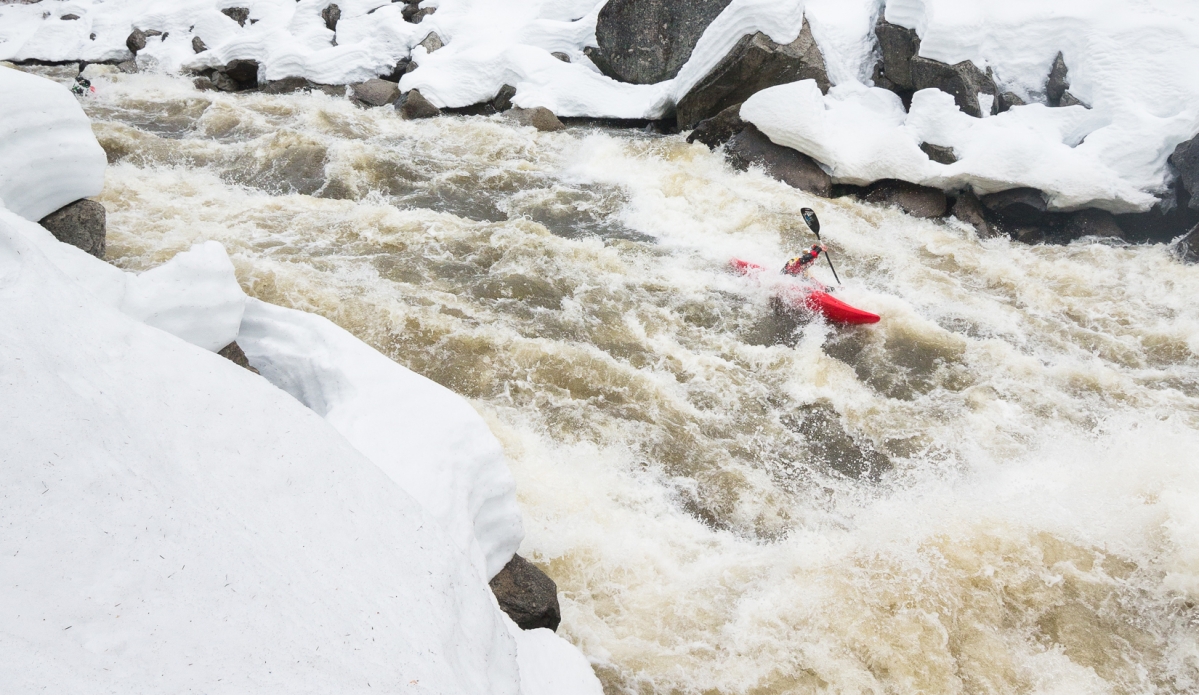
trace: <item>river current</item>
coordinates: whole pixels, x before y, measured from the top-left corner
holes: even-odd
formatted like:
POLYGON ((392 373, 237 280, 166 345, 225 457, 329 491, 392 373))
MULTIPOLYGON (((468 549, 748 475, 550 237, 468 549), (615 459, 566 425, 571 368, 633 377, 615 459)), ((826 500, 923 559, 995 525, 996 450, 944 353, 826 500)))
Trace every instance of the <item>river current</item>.
POLYGON ((101 199, 108 209, 108 260, 140 272, 205 239, 224 243, 248 295, 326 316, 395 360, 467 397, 506 447, 525 517, 524 553, 556 579, 563 599, 563 634, 591 659, 609 695, 834 693, 1194 693, 1199 683, 1199 270, 1175 262, 1166 248, 1084 240, 1068 246, 1026 246, 1003 239, 980 241, 960 222, 916 220, 890 208, 812 197, 756 172, 736 173, 715 153, 674 136, 582 125, 544 134, 494 115, 403 121, 389 108, 366 110, 324 93, 283 95, 198 93, 181 77, 111 74, 84 103, 111 163, 101 199), (775 268, 814 240, 797 213, 814 207, 843 282, 838 297, 883 316, 878 325, 846 329, 780 311, 773 298, 784 280, 742 278, 727 269, 733 255, 775 268))

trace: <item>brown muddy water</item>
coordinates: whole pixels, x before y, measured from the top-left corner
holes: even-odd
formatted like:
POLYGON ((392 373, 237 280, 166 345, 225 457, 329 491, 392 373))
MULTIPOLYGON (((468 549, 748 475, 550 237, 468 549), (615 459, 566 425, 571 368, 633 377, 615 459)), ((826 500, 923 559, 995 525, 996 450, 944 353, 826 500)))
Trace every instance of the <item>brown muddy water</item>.
POLYGON ((1199 269, 1178 265, 1164 248, 1078 243, 1064 247, 1029 247, 998 240, 980 241, 959 223, 918 221, 890 209, 808 196, 757 173, 737 174, 717 154, 683 139, 585 126, 543 134, 494 116, 402 121, 389 109, 365 110, 326 95, 201 94, 179 77, 113 74, 97 80, 98 94, 84 103, 111 163, 102 200, 109 210, 109 260, 126 269, 144 271, 202 239, 224 243, 248 295, 325 315, 402 364, 470 398, 507 449, 526 520, 525 552, 557 579, 563 601, 563 634, 591 658, 609 694, 940 693, 1183 693, 1199 687, 1199 269), (726 270, 733 255, 777 267, 812 239, 796 213, 805 205, 817 209, 844 285, 841 298, 883 315, 877 326, 843 329, 776 312, 771 299, 782 279, 748 280, 726 270))

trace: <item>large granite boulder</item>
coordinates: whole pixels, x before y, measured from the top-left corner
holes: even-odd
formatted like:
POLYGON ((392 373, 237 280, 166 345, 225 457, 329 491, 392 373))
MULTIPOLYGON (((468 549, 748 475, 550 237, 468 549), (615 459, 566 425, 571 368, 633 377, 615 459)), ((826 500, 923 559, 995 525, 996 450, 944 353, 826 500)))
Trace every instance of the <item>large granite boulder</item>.
POLYGON ((744 36, 722 60, 680 100, 677 106, 678 128, 687 129, 727 108, 740 104, 760 90, 777 85, 808 79, 814 79, 822 92, 827 92, 830 86, 824 59, 805 19, 800 33, 796 40, 786 45, 777 44, 762 32, 744 36))
POLYGON ((518 555, 514 555, 507 565, 490 581, 490 586, 502 610, 521 628, 527 630, 542 628, 556 630, 560 623, 561 617, 556 585, 553 580, 530 562, 518 555))
POLYGON ((404 120, 411 120, 435 117, 441 114, 440 109, 430 102, 418 90, 414 89, 401 96, 395 103, 397 109, 404 120))
POLYGON ((1037 226, 1044 222, 1047 211, 1047 204, 1042 192, 1033 188, 1015 188, 982 197, 981 201, 986 208, 997 215, 1004 221, 1017 226, 1037 226))
POLYGON ((887 179, 873 183, 865 198, 866 202, 897 207, 912 216, 927 219, 938 218, 944 215, 948 204, 946 195, 942 190, 923 186, 899 180, 887 179))
POLYGON ((674 78, 690 56, 697 42, 710 23, 730 4, 731 0, 693 0, 689 2, 675 2, 671 0, 608 0, 599 13, 596 28, 597 47, 586 47, 585 53, 605 75, 622 82, 638 84, 651 84, 674 78))
POLYGON ((519 107, 513 107, 507 111, 507 115, 521 125, 535 127, 538 131, 549 132, 563 130, 565 126, 552 111, 544 107, 523 108, 519 107))
POLYGON ((997 226, 992 223, 988 216, 987 211, 979 199, 973 192, 968 190, 959 194, 953 204, 951 215, 961 221, 970 225, 974 228, 979 239, 985 239, 1006 235, 997 226))
POLYGON ((98 258, 103 258, 106 246, 106 210, 101 203, 83 198, 63 207, 40 220, 40 224, 54 235, 59 241, 73 245, 98 258))
POLYGON ((734 168, 744 171, 751 166, 761 166, 769 176, 793 187, 824 197, 832 197, 832 184, 830 176, 812 158, 795 150, 776 144, 750 123, 726 144, 726 156, 734 168))
POLYGON ((741 104, 736 104, 725 109, 714 116, 698 123, 693 131, 687 138, 687 143, 701 142, 710 149, 714 149, 724 144, 747 126, 746 122, 741 119, 739 115, 741 104))
POLYGON ((881 15, 875 27, 881 57, 880 68, 876 73, 875 81, 878 86, 898 92, 913 91, 913 81, 910 62, 919 52, 920 40, 915 30, 888 23, 881 15), (887 82, 878 85, 883 79, 887 82))
POLYGON ((374 78, 362 83, 351 85, 351 91, 353 99, 360 104, 370 106, 383 106, 393 103, 400 95, 398 83, 378 78, 374 78))
POLYGON ((995 113, 998 105, 997 90, 994 82, 990 75, 982 71, 970 60, 951 65, 916 55, 910 62, 913 89, 917 91, 928 88, 936 88, 953 96, 956 104, 963 113, 976 117, 982 117, 984 110, 979 98, 980 93, 992 96, 991 103, 986 110, 990 114, 995 113))
POLYGON ((1199 210, 1199 171, 1199 136, 1178 145, 1167 160, 1176 173, 1178 183, 1189 195, 1188 205, 1191 209, 1199 210))
POLYGON ((223 68, 217 68, 215 72, 222 73, 234 82, 239 90, 256 89, 258 85, 258 78, 259 64, 256 60, 233 59, 223 68))

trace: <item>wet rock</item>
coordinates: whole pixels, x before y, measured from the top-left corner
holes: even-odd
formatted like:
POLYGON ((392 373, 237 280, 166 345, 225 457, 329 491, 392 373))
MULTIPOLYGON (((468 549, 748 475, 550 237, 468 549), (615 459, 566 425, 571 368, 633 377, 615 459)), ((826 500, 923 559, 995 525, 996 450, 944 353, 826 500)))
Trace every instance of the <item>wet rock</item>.
POLYGON ((1084 237, 1123 238, 1123 232, 1114 215, 1109 212, 1097 209, 1087 209, 1071 214, 1065 223, 1063 231, 1064 242, 1084 237))
POLYGON ((434 52, 444 46, 444 42, 438 34, 434 32, 430 32, 418 45, 419 45, 425 48, 428 53, 434 52))
POLYGON ((965 191, 957 196, 954 202, 951 213, 957 219, 970 225, 974 228, 979 239, 983 239, 1006 235, 989 221, 984 207, 978 197, 971 191, 965 191))
POLYGON ((518 107, 513 107, 507 113, 510 117, 515 119, 520 125, 533 127, 540 131, 549 132, 563 130, 565 126, 552 111, 544 107, 536 107, 527 109, 518 107))
POLYGON ((958 158, 953 148, 949 147, 934 145, 930 143, 921 143, 920 148, 927 155, 931 161, 947 165, 958 162, 958 158))
POLYGON ((1153 208, 1146 212, 1117 215, 1116 217, 1126 239, 1135 242, 1167 243, 1187 233, 1199 223, 1199 211, 1192 207, 1194 198, 1188 191, 1180 175, 1153 208))
POLYGON ((336 27, 341 15, 340 7, 336 4, 330 4, 321 11, 321 16, 327 29, 336 32, 336 27))
POLYGON ((137 63, 133 60, 119 62, 116 66, 119 71, 126 74, 133 74, 138 72, 138 68, 137 63))
POLYGON ((743 171, 752 166, 760 166, 770 176, 791 186, 824 197, 830 197, 832 190, 831 178, 815 161, 806 155, 792 149, 775 144, 751 123, 727 142, 726 155, 733 167, 743 171))
POLYGON ((246 22, 249 18, 249 9, 244 7, 235 7, 231 8, 226 8, 221 10, 221 13, 233 20, 237 22, 240 26, 244 27, 246 22))
POLYGON ((491 103, 494 109, 498 112, 502 112, 506 111, 512 107, 512 99, 516 94, 516 88, 505 83, 493 99, 491 103))
POLYGON ((1033 188, 1017 188, 984 196, 980 199, 985 208, 996 214, 1005 221, 1017 226, 1037 225, 1043 222, 1047 209, 1046 201, 1041 191, 1033 188))
POLYGON ((302 77, 290 76, 277 80, 268 81, 260 85, 260 91, 267 94, 287 94, 305 90, 311 90, 315 86, 308 80, 302 77))
POLYGON ((739 116, 741 104, 737 104, 726 108, 714 116, 698 123, 693 131, 687 138, 687 143, 701 142, 713 150, 722 145, 746 127, 746 123, 739 116))
POLYGON ((59 241, 73 245, 98 258, 103 258, 106 245, 106 210, 101 203, 86 199, 73 202, 46 216, 39 223, 53 234, 59 241))
POLYGON ((1194 264, 1199 262, 1199 225, 1190 230, 1187 234, 1180 238, 1174 246, 1172 250, 1178 259, 1186 264, 1194 264))
POLYGON ((200 37, 196 36, 197 37, 193 37, 191 44, 194 53, 200 53, 209 49, 200 37))
POLYGON ((146 47, 147 37, 145 32, 140 29, 135 28, 127 38, 126 45, 130 52, 136 55, 140 51, 146 47))
POLYGON ((239 89, 253 89, 258 87, 258 79, 259 63, 254 60, 236 59, 231 61, 227 64, 222 72, 236 83, 239 89))
POLYGON ((1178 145, 1168 159, 1168 163, 1177 174, 1177 182, 1188 195, 1189 199, 1186 204, 1192 209, 1199 210, 1199 167, 1199 135, 1178 145))
POLYGON ((1054 107, 1062 106, 1061 101, 1070 84, 1068 78, 1068 69, 1065 63, 1063 53, 1059 51, 1054 60, 1046 85, 1046 95, 1049 106, 1054 107))
POLYGON ((259 370, 251 366, 242 348, 234 341, 220 350, 217 354, 256 374, 260 374, 259 370))
POLYGON ((1001 113, 1006 111, 1015 106, 1022 106, 1027 103, 1018 95, 1012 92, 1003 92, 997 97, 996 113, 1001 113))
POLYGON ((374 106, 382 106, 390 104, 399 98, 400 93, 397 83, 376 78, 351 86, 352 98, 365 105, 374 106))
POLYGON ((569 55, 565 53, 561 52, 552 52, 551 55, 555 58, 563 62, 567 63, 571 63, 571 59, 569 55))
MULTIPOLYGON (((936 88, 953 96, 956 104, 963 112, 976 117, 982 117, 983 113, 978 94, 997 95, 996 87, 991 77, 968 60, 952 65, 917 56, 910 61, 914 91, 930 88, 936 88)), ((996 105, 996 99, 991 105, 989 112, 994 113, 996 105)))
POLYGON ((622 82, 637 84, 651 84, 674 78, 690 56, 697 42, 710 23, 728 6, 731 0, 693 0, 689 2, 678 2, 671 0, 609 0, 600 11, 596 26, 597 47, 587 47, 584 52, 604 74, 622 82))
POLYGON ((829 82, 824 60, 805 19, 800 35, 788 45, 777 44, 765 34, 760 32, 742 38, 719 63, 680 100, 676 107, 679 128, 687 129, 729 107, 743 102, 758 91, 772 86, 808 79, 814 79, 823 93, 829 90, 829 82))
POLYGON ((490 582, 490 586, 501 608, 520 628, 527 630, 546 628, 557 631, 561 618, 556 585, 552 579, 534 565, 517 554, 490 582))
POLYGON ((419 91, 414 89, 402 95, 401 99, 395 102, 402 118, 408 120, 428 118, 439 116, 441 112, 440 109, 427 100, 419 91))
POLYGON ((870 203, 895 206, 912 216, 929 219, 944 216, 947 206, 947 198, 942 190, 918 185, 904 181, 887 179, 873 183, 864 200, 870 203))
POLYGON ((192 82, 194 87, 198 90, 203 91, 215 91, 218 89, 209 76, 199 76, 194 78, 192 82))
POLYGON ((920 39, 915 30, 888 23, 881 15, 875 27, 875 33, 878 40, 881 57, 880 68, 877 74, 891 83, 886 88, 896 91, 913 91, 913 80, 911 66, 911 60, 917 56, 920 48, 920 39))

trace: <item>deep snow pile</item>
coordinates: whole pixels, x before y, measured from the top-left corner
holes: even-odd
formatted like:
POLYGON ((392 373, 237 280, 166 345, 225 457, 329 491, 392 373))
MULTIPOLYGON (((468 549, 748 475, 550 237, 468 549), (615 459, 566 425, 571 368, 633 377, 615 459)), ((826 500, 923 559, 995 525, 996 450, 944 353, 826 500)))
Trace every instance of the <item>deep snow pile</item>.
MULTIPOLYGON (((54 238, 44 228, 0 206, 0 316, 4 317, 0 461, 6 498, 0 513, 0 573, 7 579, 0 593, 0 667, 10 691, 55 688, 85 693, 184 685, 212 692, 318 692, 408 688, 413 692, 598 693, 599 683, 581 653, 548 630, 521 631, 501 612, 485 582, 509 560, 523 536, 512 482, 497 441, 465 400, 388 360, 325 320, 246 299, 221 244, 208 241, 141 275, 128 274, 54 238), (265 380, 211 353, 242 335, 268 374, 265 380)), ((0 102, 16 102, 58 124, 58 85, 33 77, 51 87, 22 92, 20 82, 0 82, 0 102)), ((18 130, 27 150, 54 152, 76 132, 51 128, 18 130)), ((71 174, 59 159, 18 161, 32 178, 71 174)), ((13 175, 8 162, 0 160, 0 175, 13 175)))

